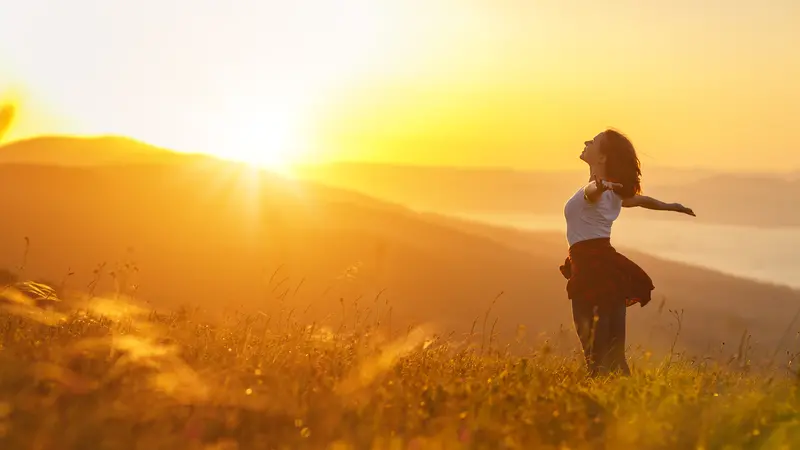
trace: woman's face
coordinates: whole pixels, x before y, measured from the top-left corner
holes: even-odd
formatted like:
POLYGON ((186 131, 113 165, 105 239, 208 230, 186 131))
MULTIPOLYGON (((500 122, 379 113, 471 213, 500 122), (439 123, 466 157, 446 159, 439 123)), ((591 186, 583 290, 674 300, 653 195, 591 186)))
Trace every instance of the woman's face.
POLYGON ((585 142, 585 146, 580 156, 581 159, 591 166, 597 166, 605 164, 606 157, 600 150, 604 137, 604 132, 601 132, 591 140, 585 142))

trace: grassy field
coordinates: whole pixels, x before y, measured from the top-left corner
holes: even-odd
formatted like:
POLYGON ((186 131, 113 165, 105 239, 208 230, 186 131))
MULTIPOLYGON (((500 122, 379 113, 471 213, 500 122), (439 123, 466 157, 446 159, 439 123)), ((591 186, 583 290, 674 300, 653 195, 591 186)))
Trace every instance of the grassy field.
POLYGON ((420 327, 387 335, 387 325, 376 322, 329 330, 286 323, 261 315, 232 315, 216 327, 201 323, 185 311, 159 315, 128 302, 95 298, 56 312, 45 312, 20 300, 7 302, 0 315, 0 449, 458 449, 462 448, 643 449, 787 449, 800 447, 800 400, 796 381, 785 368, 761 375, 731 364, 690 360, 675 354, 665 361, 645 363, 647 353, 632 356, 635 374, 629 378, 587 380, 578 355, 564 356, 543 344, 523 355, 515 355, 479 336, 438 338, 420 327))

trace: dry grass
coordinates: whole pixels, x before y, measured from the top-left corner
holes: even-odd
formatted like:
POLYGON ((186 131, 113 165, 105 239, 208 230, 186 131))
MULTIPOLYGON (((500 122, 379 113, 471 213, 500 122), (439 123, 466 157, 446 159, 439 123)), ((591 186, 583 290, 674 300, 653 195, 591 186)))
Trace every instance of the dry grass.
POLYGON ((673 355, 670 362, 636 370, 632 378, 586 379, 578 356, 559 356, 545 345, 518 357, 479 337, 464 343, 438 337, 419 327, 390 337, 383 334, 386 327, 374 322, 338 332, 295 324, 269 325, 269 317, 236 315, 215 327, 196 321, 185 311, 161 316, 126 301, 92 298, 59 313, 40 310, 9 294, 9 302, 0 316, 0 448, 7 449, 312 449, 604 448, 635 449, 797 448, 800 443, 800 398, 793 377, 757 375, 707 361, 697 362, 673 355))

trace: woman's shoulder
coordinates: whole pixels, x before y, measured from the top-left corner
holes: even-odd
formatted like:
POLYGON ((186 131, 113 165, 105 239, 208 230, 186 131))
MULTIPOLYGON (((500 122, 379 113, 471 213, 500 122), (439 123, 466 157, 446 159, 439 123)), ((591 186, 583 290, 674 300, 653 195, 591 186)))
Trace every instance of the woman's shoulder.
POLYGON ((622 206, 622 197, 618 194, 614 192, 609 190, 602 193, 600 197, 596 203, 596 208, 603 212, 611 213, 611 215, 616 215, 617 211, 621 210, 622 206))
POLYGON ((621 194, 610 190, 605 192, 604 193, 604 197, 607 196, 610 202, 615 203, 617 203, 621 204, 623 200, 623 198, 621 194))
POLYGON ((622 196, 619 194, 610 190, 604 192, 602 196, 602 201, 613 207, 621 207, 622 201, 622 196))

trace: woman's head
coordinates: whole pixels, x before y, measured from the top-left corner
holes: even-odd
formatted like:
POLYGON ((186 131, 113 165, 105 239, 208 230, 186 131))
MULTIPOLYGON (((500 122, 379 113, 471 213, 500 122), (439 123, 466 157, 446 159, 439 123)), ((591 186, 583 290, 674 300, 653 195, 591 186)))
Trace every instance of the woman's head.
POLYGON ((623 188, 618 191, 621 196, 628 197, 641 193, 641 172, 640 163, 634 147, 628 138, 618 131, 609 129, 600 133, 590 141, 585 142, 585 148, 580 157, 590 166, 601 169, 606 179, 623 184, 623 188))

